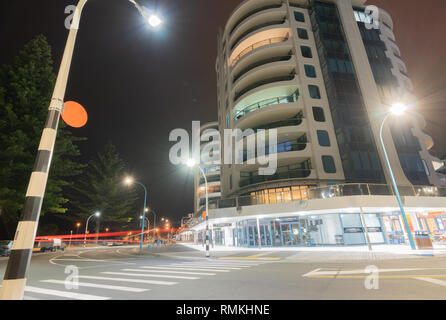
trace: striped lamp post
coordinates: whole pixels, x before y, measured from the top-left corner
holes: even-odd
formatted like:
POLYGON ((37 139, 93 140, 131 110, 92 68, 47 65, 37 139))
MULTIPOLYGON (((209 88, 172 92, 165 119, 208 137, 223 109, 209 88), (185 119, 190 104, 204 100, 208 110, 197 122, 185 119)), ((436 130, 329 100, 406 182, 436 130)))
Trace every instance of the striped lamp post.
POLYGON ((43 199, 45 192, 49 171, 54 149, 60 116, 63 111, 65 92, 81 14, 83 8, 87 0, 80 0, 74 15, 63 57, 50 105, 44 130, 43 131, 33 171, 31 175, 26 195, 25 203, 21 219, 16 230, 13 246, 4 277, 0 294, 0 300, 22 300, 26 283, 26 277, 32 253, 40 215, 43 199))
MULTIPOLYGON (((26 278, 27 272, 30 262, 39 220, 41 208, 45 191, 56 138, 58 125, 60 116, 63 113, 65 93, 74 49, 82 11, 87 0, 79 0, 78 4, 74 13, 65 49, 50 105, 45 127, 42 134, 37 156, 33 171, 28 186, 23 213, 15 234, 13 246, 6 270, 0 293, 0 300, 22 300, 26 283, 26 278)), ((138 10, 145 19, 149 25, 155 28, 162 24, 161 19, 153 14, 149 15, 135 0, 129 0, 138 10)))

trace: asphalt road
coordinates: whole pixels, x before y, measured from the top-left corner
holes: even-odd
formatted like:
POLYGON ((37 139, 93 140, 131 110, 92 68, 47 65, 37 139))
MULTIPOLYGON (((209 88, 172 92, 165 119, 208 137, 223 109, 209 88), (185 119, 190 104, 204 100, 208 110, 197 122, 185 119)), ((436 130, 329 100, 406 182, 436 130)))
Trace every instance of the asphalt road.
MULTIPOLYGON (((349 299, 384 299, 388 300, 409 299, 446 299, 446 257, 421 257, 409 259, 385 260, 349 260, 330 262, 311 261, 311 259, 297 259, 299 252, 238 251, 214 253, 211 258, 204 258, 202 253, 180 245, 170 247, 147 250, 140 256, 136 247, 120 247, 89 249, 78 249, 55 253, 33 254, 25 295, 26 300, 94 299, 143 300, 265 300, 349 299), (368 270, 364 270, 369 266, 375 266, 368 270), (78 275, 77 289, 75 280, 78 275)), ((0 275, 4 274, 8 258, 0 258, 0 275)))

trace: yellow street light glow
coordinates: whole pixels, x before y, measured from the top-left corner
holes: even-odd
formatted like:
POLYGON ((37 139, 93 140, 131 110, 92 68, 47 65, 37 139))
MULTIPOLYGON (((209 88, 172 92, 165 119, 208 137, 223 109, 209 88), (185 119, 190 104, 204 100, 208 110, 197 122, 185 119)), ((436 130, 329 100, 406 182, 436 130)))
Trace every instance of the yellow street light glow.
POLYGON ((127 177, 126 179, 125 177, 124 183, 127 185, 129 185, 133 183, 134 181, 135 180, 131 177, 127 177))
POLYGON ((391 113, 394 115, 400 115, 404 114, 407 110, 407 106, 401 103, 396 103, 392 105, 391 109, 391 113))

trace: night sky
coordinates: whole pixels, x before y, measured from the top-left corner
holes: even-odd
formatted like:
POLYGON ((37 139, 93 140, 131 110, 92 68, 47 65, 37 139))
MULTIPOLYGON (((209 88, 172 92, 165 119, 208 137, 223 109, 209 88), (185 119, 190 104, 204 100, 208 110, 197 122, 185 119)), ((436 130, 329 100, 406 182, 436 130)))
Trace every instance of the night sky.
MULTIPOLYGON (((136 9, 126 0, 89 0, 83 12, 65 100, 75 100, 85 106, 89 114, 89 122, 85 128, 72 130, 76 135, 88 137, 88 141, 80 144, 84 162, 109 140, 115 144, 133 176, 145 184, 149 190, 149 203, 157 212, 159 217, 164 216, 176 220, 193 211, 193 179, 188 170, 170 164, 168 154, 171 144, 168 140, 170 131, 177 128, 191 129, 191 121, 198 120, 204 122, 217 120, 217 109, 215 65, 218 27, 223 27, 231 12, 242 1, 238 0, 185 0, 139 1, 142 5, 158 11, 164 20, 163 29, 155 31, 147 27, 136 9)), ((415 95, 420 98, 418 110, 426 116, 428 124, 427 132, 433 136, 436 143, 436 153, 446 157, 446 142, 444 138, 446 87, 446 44, 444 40, 446 1, 442 0, 416 0, 372 0, 368 2, 387 10, 393 17, 397 40, 415 88, 415 95)), ((65 6, 76 4, 77 0, 1 0, 0 5, 0 64, 11 62, 14 55, 29 41, 38 34, 44 34, 52 47, 56 72, 59 66, 68 32, 64 27, 65 6)))

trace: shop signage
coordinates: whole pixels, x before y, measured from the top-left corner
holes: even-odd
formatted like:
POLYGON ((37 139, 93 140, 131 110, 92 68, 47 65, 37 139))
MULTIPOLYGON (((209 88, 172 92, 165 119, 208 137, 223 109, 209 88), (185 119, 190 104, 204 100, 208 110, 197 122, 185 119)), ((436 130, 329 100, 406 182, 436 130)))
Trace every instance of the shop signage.
POLYGON ((348 228, 344 228, 344 233, 363 233, 364 231, 365 230, 361 227, 346 227, 348 228))
POLYGON ((232 223, 222 223, 218 224, 213 224, 214 228, 218 227, 222 228, 223 227, 232 227, 232 223))
POLYGON ((367 228, 369 233, 370 231, 371 233, 375 232, 377 233, 382 232, 382 231, 381 227, 369 227, 367 228))

